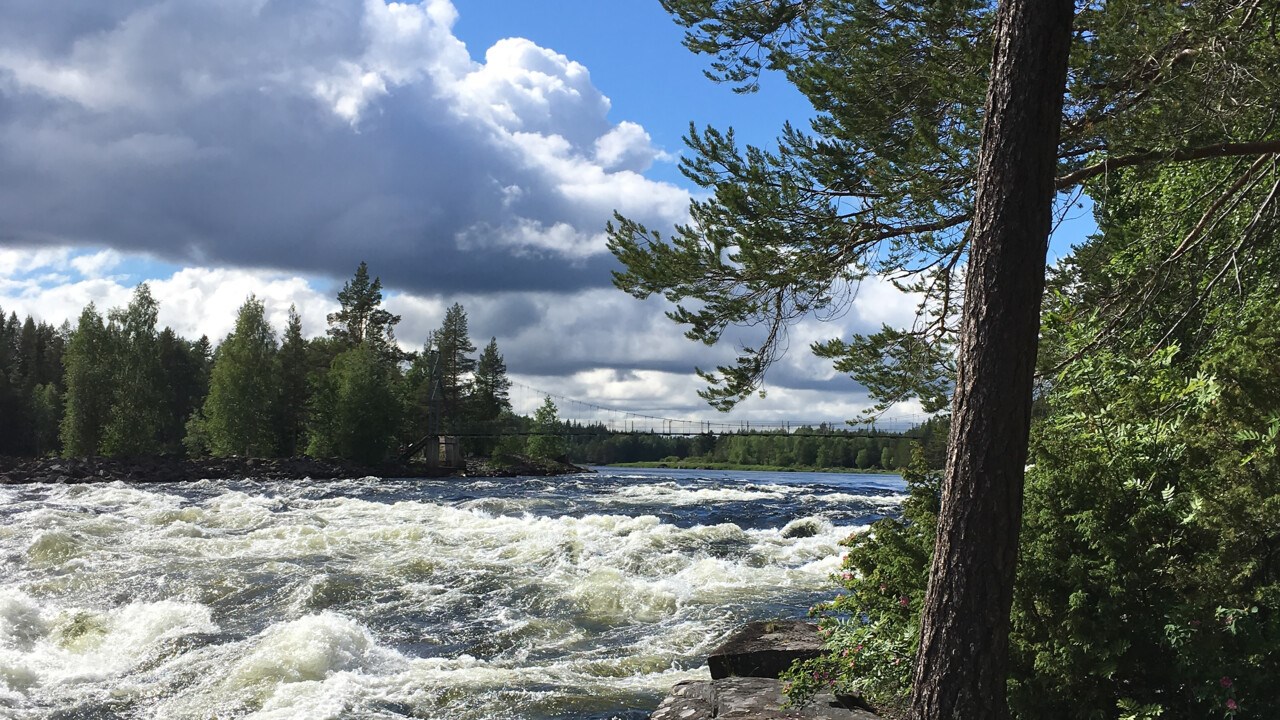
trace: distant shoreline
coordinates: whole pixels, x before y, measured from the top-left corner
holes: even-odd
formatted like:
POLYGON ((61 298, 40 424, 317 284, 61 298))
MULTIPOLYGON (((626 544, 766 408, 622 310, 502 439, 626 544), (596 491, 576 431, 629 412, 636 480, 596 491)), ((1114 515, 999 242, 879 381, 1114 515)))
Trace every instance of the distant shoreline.
POLYGON ((187 482, 209 479, 243 479, 293 481, 320 481, 366 477, 418 479, 476 477, 549 476, 591 472, 591 470, 563 462, 519 457, 500 464, 485 460, 468 460, 465 468, 447 469, 429 467, 423 463, 385 463, 366 465, 335 458, 294 457, 290 458, 251 458, 233 457, 192 459, 163 456, 147 456, 134 458, 87 457, 75 458, 26 458, 0 457, 0 485, 33 484, 74 484, 118 481, 140 483, 187 482))
POLYGON ((608 467, 662 469, 702 470, 752 471, 761 472, 797 472, 839 474, 882 475, 900 475, 896 470, 844 468, 825 467, 758 465, 709 462, 693 462, 647 461, 643 462, 607 463, 608 467))

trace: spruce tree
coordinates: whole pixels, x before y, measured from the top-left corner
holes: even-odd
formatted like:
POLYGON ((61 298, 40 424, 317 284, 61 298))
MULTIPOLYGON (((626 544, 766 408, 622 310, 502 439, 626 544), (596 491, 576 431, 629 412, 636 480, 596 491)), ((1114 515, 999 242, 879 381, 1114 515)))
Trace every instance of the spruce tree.
POLYGON ((500 353, 495 338, 491 338, 476 362, 471 400, 473 415, 478 422, 487 423, 497 419, 504 412, 509 412, 511 408, 509 393, 511 385, 504 359, 500 353))
POLYGON ((504 416, 510 415, 511 409, 509 394, 511 384, 503 357, 499 352, 495 338, 491 338, 477 360, 472 383, 472 389, 469 400, 469 429, 482 436, 468 439, 467 444, 468 452, 481 455, 490 455, 497 444, 495 437, 484 437, 499 434, 504 416))
POLYGON ((251 295, 238 311, 235 328, 217 349, 211 377, 209 393, 204 405, 203 413, 210 451, 215 455, 269 456, 274 454, 277 439, 275 402, 277 397, 275 370, 276 340, 274 332, 265 318, 265 306, 251 295))
POLYGON ((23 426, 23 415, 20 394, 14 387, 13 378, 18 376, 17 365, 18 324, 16 315, 11 316, 11 321, 6 321, 4 314, 0 310, 0 454, 15 454, 23 426))
POLYGON ((441 328, 432 334, 430 344, 437 357, 437 373, 440 382, 444 419, 443 428, 454 432, 461 430, 465 423, 464 410, 472 392, 472 374, 476 368, 476 361, 472 356, 476 349, 469 337, 467 313, 461 304, 455 303, 446 312, 441 328))
POLYGON ((205 348, 198 342, 191 342, 179 336, 170 328, 165 327, 158 336, 159 363, 164 393, 164 410, 159 437, 163 451, 172 453, 181 452, 185 433, 185 424, 192 414, 200 410, 208 393, 209 371, 205 348))
POLYGON ((38 384, 34 389, 32 399, 32 422, 33 426, 34 454, 40 456, 55 454, 59 451, 59 428, 63 414, 63 397, 58 387, 52 383, 38 384))
POLYGON ((310 397, 308 370, 307 343, 303 336, 301 318, 295 306, 291 305, 284 335, 277 357, 278 419, 279 438, 277 444, 279 452, 286 456, 297 456, 306 447, 306 433, 307 407, 310 397))
POLYGON ((533 423, 534 434, 530 436, 527 445, 527 451, 530 456, 543 459, 562 459, 568 452, 567 442, 562 434, 563 429, 558 417, 558 409, 551 397, 547 396, 542 404, 535 412, 533 423))

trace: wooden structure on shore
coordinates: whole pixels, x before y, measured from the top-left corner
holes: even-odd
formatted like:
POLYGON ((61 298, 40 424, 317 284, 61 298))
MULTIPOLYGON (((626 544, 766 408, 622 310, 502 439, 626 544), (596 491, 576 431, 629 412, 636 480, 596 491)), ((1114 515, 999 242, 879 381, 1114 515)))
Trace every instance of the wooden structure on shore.
POLYGON ((434 377, 428 402, 427 431, 425 436, 402 451, 400 460, 421 459, 430 469, 457 470, 465 468, 465 462, 462 456, 459 437, 440 433, 441 426, 443 389, 433 369, 432 373, 434 377))
POLYGON ((429 468, 450 469, 460 469, 464 466, 458 437, 445 435, 429 435, 415 444, 414 452, 418 458, 422 459, 429 468))

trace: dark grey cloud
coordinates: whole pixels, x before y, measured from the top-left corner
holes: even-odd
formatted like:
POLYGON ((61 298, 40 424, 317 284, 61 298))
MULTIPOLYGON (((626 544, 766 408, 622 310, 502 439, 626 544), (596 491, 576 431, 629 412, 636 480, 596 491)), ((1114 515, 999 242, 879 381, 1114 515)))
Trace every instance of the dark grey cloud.
MULTIPOLYGON (((448 0, 389 5, 382 0, 122 0, 70 3, 0 1, 0 305, 59 323, 91 300, 106 308, 126 302, 133 282, 151 279, 165 322, 187 335, 221 337, 247 293, 264 298, 278 327, 290 303, 298 305, 309 333, 321 332, 338 286, 363 259, 391 291, 387 306, 404 317, 397 334, 409 346, 422 343, 453 301, 465 304, 477 346, 495 335, 515 377, 552 392, 667 416, 714 416, 694 392, 703 385, 691 370, 732 362, 735 342, 752 343, 749 329, 712 348, 686 340, 656 298, 643 303, 607 286, 614 261, 603 248, 603 226, 616 208, 657 228, 685 220, 688 192, 642 176, 657 154, 641 126, 608 118, 609 101, 592 83, 586 67, 522 39, 503 40, 476 58, 451 34, 455 11, 448 0), (123 270, 145 254, 177 265, 144 277, 123 270)), ((791 352, 768 375, 768 399, 747 401, 734 415, 749 418, 849 418, 867 400, 861 389, 807 352, 809 342, 909 321, 913 301, 876 282, 849 314, 829 323, 807 322, 791 331, 791 352)))
POLYGON ((358 0, 54 3, 4 0, 0 7, 0 217, 0 238, 15 246, 81 245, 149 253, 175 263, 275 268, 330 275, 366 259, 388 284, 419 292, 498 289, 565 290, 607 284, 612 261, 603 250, 602 228, 615 207, 661 227, 683 219, 687 193, 639 174, 656 155, 641 127, 607 119, 609 103, 580 64, 520 39, 501 41, 477 62, 451 33, 455 8, 443 0, 410 6, 358 0))

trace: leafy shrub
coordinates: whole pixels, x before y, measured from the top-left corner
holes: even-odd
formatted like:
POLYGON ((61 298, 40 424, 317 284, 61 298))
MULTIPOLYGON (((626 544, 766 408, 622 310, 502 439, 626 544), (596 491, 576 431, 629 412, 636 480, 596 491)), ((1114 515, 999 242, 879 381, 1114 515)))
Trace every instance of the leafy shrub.
POLYGON ((845 591, 831 600, 815 606, 810 613, 820 617, 820 628, 830 652, 819 658, 797 664, 783 676, 791 703, 801 705, 821 690, 858 693, 889 717, 902 710, 909 693, 915 650, 918 645, 920 615, 934 539, 939 499, 939 476, 924 469, 923 455, 918 450, 903 474, 909 488, 901 519, 890 518, 877 521, 865 532, 854 534, 841 543, 849 548, 836 579, 845 591))
MULTIPOLYGON (((1280 485, 1275 408, 1280 407, 1280 352, 1273 307, 1249 335, 1225 339, 1197 359, 1179 358, 1176 347, 1138 360, 1099 351, 1080 358, 1052 383, 1034 431, 1012 623, 1009 703, 1018 718, 1280 717, 1280 552, 1280 485)), ((887 716, 896 716, 907 701, 937 508, 936 479, 909 471, 910 496, 901 520, 884 520, 846 541, 850 549, 837 580, 845 592, 816 608, 829 651, 823 658, 796 666, 788 675, 790 699, 799 704, 820 689, 860 692, 887 716)))

